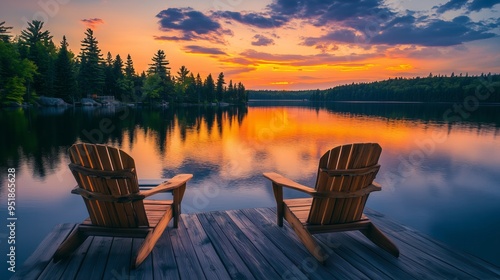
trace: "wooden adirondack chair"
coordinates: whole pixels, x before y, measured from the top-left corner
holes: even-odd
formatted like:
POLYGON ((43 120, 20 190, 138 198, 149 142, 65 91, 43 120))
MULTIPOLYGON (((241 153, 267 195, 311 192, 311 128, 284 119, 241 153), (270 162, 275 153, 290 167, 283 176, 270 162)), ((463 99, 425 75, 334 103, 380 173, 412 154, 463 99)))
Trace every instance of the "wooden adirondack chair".
POLYGON ((71 162, 69 166, 77 182, 77 186, 73 189, 72 193, 81 195, 87 208, 90 217, 81 223, 59 247, 53 257, 56 262, 67 257, 83 243, 88 236, 105 236, 116 237, 145 238, 143 243, 139 249, 132 268, 139 266, 149 254, 172 218, 174 218, 174 227, 177 227, 180 211, 180 206, 185 190, 187 181, 192 178, 192 174, 180 174, 150 190, 140 192, 134 161, 129 155, 119 149, 107 146, 82 143, 73 145, 69 150, 71 162), (173 200, 144 200, 144 198, 165 191, 173 191, 173 200))
POLYGON ((277 205, 277 222, 279 226, 283 226, 283 217, 287 220, 305 246, 316 259, 323 264, 328 256, 311 234, 345 231, 359 230, 373 242, 393 255, 399 257, 399 249, 362 213, 369 194, 373 191, 378 191, 382 188, 373 181, 380 167, 378 161, 382 149, 377 143, 366 143, 362 144, 350 144, 336 147, 324 154, 320 159, 315 188, 308 187, 295 182, 276 173, 263 173, 265 177, 271 180, 277 205), (298 199, 283 199, 283 186, 304 192, 312 196, 312 198, 298 199))

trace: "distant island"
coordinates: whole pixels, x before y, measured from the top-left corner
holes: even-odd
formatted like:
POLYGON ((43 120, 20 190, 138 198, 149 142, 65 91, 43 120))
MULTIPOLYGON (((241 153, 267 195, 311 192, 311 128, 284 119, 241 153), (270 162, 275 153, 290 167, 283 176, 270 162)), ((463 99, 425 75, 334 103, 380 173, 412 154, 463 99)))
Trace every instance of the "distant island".
POLYGON ((390 102, 394 101, 405 102, 461 102, 500 103, 500 74, 484 74, 473 76, 451 73, 451 76, 437 76, 431 74, 427 77, 404 78, 400 77, 386 80, 367 83, 355 83, 338 86, 323 90, 307 90, 293 91, 271 90, 248 90, 249 99, 270 100, 298 100, 321 101, 385 101, 390 102))

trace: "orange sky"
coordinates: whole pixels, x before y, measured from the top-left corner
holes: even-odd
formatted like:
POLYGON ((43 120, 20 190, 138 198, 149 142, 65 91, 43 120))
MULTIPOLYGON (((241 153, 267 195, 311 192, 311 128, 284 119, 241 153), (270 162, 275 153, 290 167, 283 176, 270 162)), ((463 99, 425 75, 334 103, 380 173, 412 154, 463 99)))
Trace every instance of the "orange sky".
POLYGON ((378 1, 355 2, 329 1, 301 2, 293 9, 288 6, 295 1, 268 0, 264 1, 223 0, 207 1, 170 1, 56 0, 29 1, 21 0, 1 4, 0 21, 6 21, 6 26, 14 26, 13 34, 18 35, 29 19, 43 20, 57 45, 65 34, 73 51, 78 54, 86 27, 92 27, 104 56, 109 51, 114 56, 119 53, 123 60, 130 53, 138 72, 145 70, 153 55, 159 49, 164 50, 174 75, 182 65, 205 78, 210 72, 214 75, 224 71, 227 80, 242 81, 248 89, 324 89, 340 84, 372 81, 401 76, 405 77, 426 76, 430 73, 448 75, 452 72, 474 74, 500 72, 500 45, 498 22, 500 5, 494 4, 478 6, 480 1, 470 0, 459 6, 453 1, 378 1))

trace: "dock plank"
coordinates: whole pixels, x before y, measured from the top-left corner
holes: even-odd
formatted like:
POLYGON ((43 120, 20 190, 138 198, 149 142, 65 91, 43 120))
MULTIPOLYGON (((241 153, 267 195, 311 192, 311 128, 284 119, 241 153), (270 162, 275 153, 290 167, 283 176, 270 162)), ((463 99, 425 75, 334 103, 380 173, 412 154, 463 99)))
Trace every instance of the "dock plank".
POLYGON ((252 243, 278 274, 282 278, 307 279, 307 276, 289 259, 287 255, 266 238, 262 233, 255 229, 255 225, 245 216, 241 210, 230 210, 223 214, 224 217, 226 215, 231 218, 236 225, 240 228, 245 235, 252 243))
MULTIPOLYGON (((152 252, 153 262, 153 267, 157 269, 153 269, 153 279, 168 279, 175 280, 180 279, 178 266, 176 262, 175 255, 173 249, 171 240, 169 239, 171 227, 167 227, 167 228, 161 237, 158 241, 155 247, 152 252)), ((141 273, 136 272, 133 276, 137 276, 141 273)), ((141 265, 138 269, 139 269, 143 266, 141 265)))
POLYGON ((87 280, 90 279, 101 279, 105 272, 106 265, 108 258, 112 242, 112 238, 108 237, 95 236, 87 252, 87 255, 84 260, 78 274, 75 279, 87 280))
POLYGON ((207 235, 203 229, 196 215, 183 215, 182 219, 184 220, 183 226, 186 228, 201 266, 207 279, 229 279, 230 277, 222 262, 218 256, 216 251, 207 235))
POLYGON ((11 279, 35 279, 39 277, 43 272, 46 268, 48 264, 52 261, 52 257, 60 243, 62 243, 70 233, 74 229, 76 225, 74 224, 60 224, 55 227, 42 241, 38 247, 34 252, 25 262, 21 268, 15 273, 11 279))
POLYGON ((396 258, 378 247, 357 231, 313 235, 329 256, 324 267, 310 255, 286 221, 281 228, 276 225, 276 208, 257 208, 189 214, 182 214, 178 228, 173 228, 171 224, 161 236, 152 252, 136 270, 130 268, 136 252, 143 240, 139 238, 90 237, 67 259, 54 264, 51 259, 56 249, 74 228, 75 224, 62 224, 55 227, 11 279, 221 279, 431 279, 500 279, 500 268, 478 258, 452 248, 421 233, 393 221, 378 212, 368 209, 364 212, 375 224, 395 242, 400 249, 400 257, 396 258))
MULTIPOLYGON (((329 258, 326 259, 326 265, 323 267, 329 269, 327 270, 335 276, 331 279, 344 279, 348 278, 363 279, 369 279, 366 275, 361 272, 360 269, 345 260, 333 250, 327 250, 325 251, 329 254, 329 258)), ((303 250, 309 254, 309 257, 303 260, 303 265, 310 271, 315 271, 321 268, 322 266, 316 262, 316 259, 305 249, 297 235, 289 225, 285 222, 281 230, 284 235, 291 240, 293 240, 296 245, 303 248, 303 250)), ((264 208, 255 209, 259 212, 271 223, 276 223, 276 213, 275 208, 268 209, 264 208)), ((342 244, 330 242, 328 246, 324 244, 324 248, 331 247, 336 247, 342 244)))
POLYGON ((402 226, 388 219, 381 219, 384 215, 372 210, 367 211, 373 215, 375 221, 387 229, 390 236, 409 246, 409 251, 419 256, 425 255, 429 256, 428 262, 445 266, 445 270, 451 269, 455 271, 457 275, 463 275, 463 277, 473 277, 481 279, 488 279, 496 276, 500 273, 498 268, 467 253, 452 249, 445 244, 431 238, 410 228, 404 227, 404 230, 400 230, 402 226), (476 261, 470 261, 473 257, 476 261), (391 229, 397 229, 392 232, 391 229))
POLYGON ((258 279, 277 279, 281 277, 276 273, 250 240, 246 236, 238 226, 229 218, 225 212, 218 212, 216 213, 207 213, 201 214, 210 219, 222 229, 226 239, 230 242, 244 261, 246 265, 250 270, 253 276, 258 279))
POLYGON ((183 279, 206 279, 206 278, 197 257, 191 241, 184 225, 184 222, 181 217, 181 221, 177 229, 173 229, 169 231, 170 237, 172 242, 173 250, 179 268, 180 278, 183 279))
POLYGON ((214 220, 212 220, 204 215, 197 215, 197 216, 207 235, 210 239, 221 260, 224 264, 232 280, 233 279, 256 279, 250 271, 241 257, 214 220))

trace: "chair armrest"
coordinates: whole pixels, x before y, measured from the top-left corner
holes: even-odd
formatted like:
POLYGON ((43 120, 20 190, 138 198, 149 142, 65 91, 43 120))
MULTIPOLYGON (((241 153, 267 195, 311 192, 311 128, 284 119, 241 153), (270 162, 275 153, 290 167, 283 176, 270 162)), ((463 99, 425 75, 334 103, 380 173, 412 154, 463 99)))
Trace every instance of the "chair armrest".
POLYGON ((183 185, 193 177, 193 175, 191 174, 179 174, 167 181, 162 183, 159 185, 149 190, 139 192, 143 195, 146 197, 159 193, 173 190, 183 185))
POLYGON ((267 173, 263 173, 263 176, 270 180, 274 183, 281 186, 286 187, 307 193, 307 194, 312 195, 316 192, 315 189, 305 186, 283 176, 279 174, 272 172, 265 172, 267 173))
POLYGON ((372 182, 373 183, 364 188, 353 192, 339 191, 316 192, 311 196, 315 197, 322 198, 351 198, 360 197, 368 194, 374 191, 380 191, 381 189, 380 185, 378 183, 372 182))

